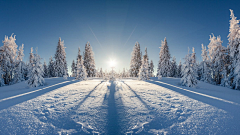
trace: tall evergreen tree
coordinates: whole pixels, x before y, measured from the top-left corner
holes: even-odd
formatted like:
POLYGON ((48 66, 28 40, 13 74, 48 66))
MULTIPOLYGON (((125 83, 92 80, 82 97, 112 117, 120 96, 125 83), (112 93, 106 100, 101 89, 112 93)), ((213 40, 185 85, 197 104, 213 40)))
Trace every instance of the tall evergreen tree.
POLYGON ((182 78, 183 74, 182 76, 182 68, 181 59, 178 65, 177 72, 177 76, 178 78, 182 78))
POLYGON ((96 73, 95 62, 94 58, 94 54, 92 50, 92 48, 89 42, 88 41, 86 45, 85 45, 84 60, 83 64, 84 64, 87 74, 88 77, 95 77, 96 73))
POLYGON ((71 77, 75 77, 76 75, 76 65, 74 59, 71 66, 71 71, 72 73, 71 77))
POLYGON ((221 37, 219 35, 215 41, 215 44, 216 46, 213 51, 212 55, 211 64, 212 62, 212 67, 213 79, 215 83, 219 85, 220 83, 221 85, 222 76, 222 72, 224 68, 225 62, 225 49, 222 45, 221 37))
POLYGON ((45 61, 44 60, 43 69, 44 73, 43 77, 46 78, 50 77, 49 76, 49 73, 48 66, 47 66, 45 61))
POLYGON ((3 43, 4 44, 0 49, 2 52, 0 54, 0 65, 4 74, 3 75, 4 83, 8 85, 12 82, 13 76, 14 74, 15 62, 17 54, 17 47, 18 47, 16 43, 15 44, 16 39, 15 36, 12 35, 8 38, 6 35, 3 43))
POLYGON ((54 62, 52 58, 52 55, 49 59, 48 67, 48 71, 49 77, 55 77, 55 73, 54 70, 55 72, 54 66, 54 62))
POLYGON ((153 77, 154 77, 154 65, 152 60, 151 59, 150 66, 150 75, 148 76, 153 77))
POLYGON ((40 61, 41 60, 40 56, 36 53, 35 55, 34 53, 34 56, 32 60, 33 63, 29 65, 32 66, 29 69, 28 79, 27 82, 30 87, 34 87, 43 86, 45 82, 44 78, 43 77, 44 73, 42 65, 40 61))
POLYGON ((139 71, 139 70, 141 67, 141 57, 140 44, 137 42, 136 42, 132 52, 132 55, 130 65, 130 76, 133 77, 138 77, 139 71))
POLYGON ((147 47, 145 50, 145 55, 143 56, 142 63, 139 73, 139 77, 138 75, 139 80, 149 80, 149 74, 148 76, 149 72, 149 67, 148 60, 147 51, 147 47))
POLYGON ((16 61, 15 60, 15 65, 14 74, 13 83, 18 83, 25 80, 24 74, 25 72, 25 64, 22 60, 24 56, 23 49, 24 47, 23 43, 21 47, 19 47, 19 49, 16 61))
POLYGON ((173 56, 171 64, 170 73, 170 77, 177 77, 177 67, 176 60, 175 56, 173 56))
POLYGON ((191 54, 186 55, 185 60, 183 67, 182 74, 183 72, 183 76, 180 81, 181 85, 189 87, 196 87, 198 83, 197 76, 196 58, 195 52, 193 47, 193 53, 191 54))
POLYGON ((202 55, 202 60, 203 60, 200 65, 201 71, 201 76, 200 80, 205 82, 210 83, 212 82, 210 68, 209 62, 209 58, 208 56, 206 47, 202 44, 202 52, 201 57, 202 55))
POLYGON ((162 40, 162 44, 161 49, 159 55, 160 59, 158 65, 158 74, 156 75, 163 77, 169 77, 170 75, 171 64, 170 59, 171 58, 167 42, 166 37, 165 38, 163 42, 162 40))
POLYGON ((3 77, 4 73, 2 70, 1 65, 0 67, 0 87, 4 86, 5 85, 3 77))
POLYGON ((230 72, 229 75, 230 87, 233 88, 237 89, 238 88, 238 84, 235 83, 238 82, 239 78, 238 80, 239 77, 235 77, 238 76, 239 66, 238 68, 239 58, 239 51, 240 37, 240 32, 239 21, 234 15, 233 10, 230 9, 231 14, 230 15, 231 20, 230 21, 230 26, 229 30, 228 41, 229 41, 228 46, 230 57, 230 63, 229 68, 230 72))
POLYGON ((64 47, 64 42, 63 40, 62 42, 60 37, 59 39, 55 55, 54 70, 56 78, 57 77, 63 77, 63 76, 68 74, 67 63, 66 59, 66 55, 65 48, 67 47, 64 47))
POLYGON ((81 80, 87 80, 87 75, 85 67, 84 68, 82 57, 80 53, 80 49, 79 47, 77 59, 77 63, 75 64, 77 64, 76 73, 76 79, 83 81, 81 80))

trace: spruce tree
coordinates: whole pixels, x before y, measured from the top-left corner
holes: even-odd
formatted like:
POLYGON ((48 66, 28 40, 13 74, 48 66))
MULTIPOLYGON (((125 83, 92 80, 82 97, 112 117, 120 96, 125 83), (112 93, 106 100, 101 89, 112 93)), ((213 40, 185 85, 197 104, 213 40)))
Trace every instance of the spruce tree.
POLYGON ((240 32, 239 21, 234 15, 233 10, 230 9, 231 14, 230 15, 230 19, 231 17, 230 23, 228 39, 229 43, 228 42, 228 47, 230 56, 229 75, 228 74, 229 79, 228 79, 230 83, 230 87, 233 88, 238 89, 239 85, 240 84, 235 84, 237 83, 239 79, 238 75, 239 67, 239 52, 240 36, 240 32))
POLYGON ((4 73, 2 70, 1 66, 0 68, 0 87, 1 87, 5 85, 3 77, 4 73))
POLYGON ((201 78, 200 80, 205 82, 210 83, 212 82, 210 68, 209 62, 209 58, 208 56, 206 47, 202 44, 202 52, 201 57, 202 55, 202 60, 203 60, 200 65, 201 69, 201 78))
POLYGON ((177 67, 176 60, 175 56, 173 56, 171 64, 170 73, 170 77, 177 77, 177 67))
POLYGON ((72 73, 71 77, 75 77, 76 75, 76 65, 74 59, 71 66, 71 71, 72 73))
POLYGON ((214 82, 218 85, 221 84, 222 76, 223 78, 222 72, 224 68, 225 62, 225 51, 226 49, 222 45, 221 37, 219 35, 215 41, 215 44, 216 46, 214 50, 213 50, 211 62, 212 64, 212 68, 213 78, 214 82))
POLYGON ((25 70, 25 63, 22 61, 24 56, 23 50, 24 46, 23 43, 21 47, 19 47, 19 49, 16 61, 15 62, 14 74, 13 83, 18 83, 25 80, 24 74, 25 72, 24 68, 25 70))
POLYGON ((15 44, 16 39, 15 36, 11 35, 10 37, 5 36, 3 43, 4 44, 0 49, 2 52, 0 54, 0 65, 4 74, 3 75, 4 83, 8 85, 11 83, 12 83, 13 79, 15 64, 15 62, 17 54, 17 47, 18 47, 16 43, 15 44))
POLYGON ((138 77, 139 71, 139 70, 141 67, 141 57, 140 44, 137 42, 136 42, 132 52, 132 55, 130 65, 130 76, 133 77, 138 77))
POLYGON ((84 68, 82 57, 80 53, 80 49, 79 47, 77 59, 77 63, 75 64, 77 64, 76 73, 76 79, 78 80, 82 80, 80 81, 84 80, 87 80, 87 75, 85 67, 84 68))
POLYGON ((48 68, 45 61, 44 60, 43 69, 44 73, 43 77, 46 78, 50 77, 49 76, 49 73, 48 68))
POLYGON ((196 58, 195 52, 194 51, 194 47, 193 49, 193 53, 191 54, 186 55, 184 64, 182 69, 183 76, 180 81, 181 85, 189 87, 196 87, 198 83, 197 76, 196 58))
POLYGON ((35 55, 34 53, 34 56, 32 60, 32 64, 30 64, 31 66, 29 67, 29 71, 28 78, 27 82, 30 87, 34 87, 43 86, 45 82, 44 78, 43 77, 44 73, 42 65, 40 61, 41 60, 40 56, 36 53, 35 55))
POLYGON ((48 71, 49 77, 55 77, 55 73, 54 70, 55 72, 54 66, 54 62, 52 58, 52 55, 49 59, 48 67, 48 71))
POLYGON ((149 74, 148 76, 149 72, 149 67, 148 60, 147 51, 147 47, 145 50, 145 55, 143 56, 142 63, 139 73, 138 79, 141 80, 149 80, 149 74))
POLYGON ((54 73, 56 77, 63 77, 63 76, 68 74, 67 64, 66 57, 65 48, 67 47, 64 47, 64 42, 63 40, 62 42, 60 37, 59 39, 55 55, 54 69, 54 73))
POLYGON ((95 65, 94 54, 91 46, 89 42, 88 41, 86 45, 85 45, 84 60, 83 64, 84 64, 87 74, 88 77, 95 77, 96 73, 95 65))
POLYGON ((177 76, 178 78, 182 78, 182 68, 181 59, 180 61, 177 68, 177 76))
POLYGON ((148 76, 153 77, 154 77, 154 65, 152 60, 151 59, 150 66, 150 75, 148 76))
POLYGON ((159 55, 160 59, 158 65, 158 74, 157 74, 160 78, 160 76, 163 77, 169 77, 170 75, 171 64, 170 59, 171 58, 167 42, 166 37, 165 38, 163 42, 162 40, 162 44, 161 49, 159 55))

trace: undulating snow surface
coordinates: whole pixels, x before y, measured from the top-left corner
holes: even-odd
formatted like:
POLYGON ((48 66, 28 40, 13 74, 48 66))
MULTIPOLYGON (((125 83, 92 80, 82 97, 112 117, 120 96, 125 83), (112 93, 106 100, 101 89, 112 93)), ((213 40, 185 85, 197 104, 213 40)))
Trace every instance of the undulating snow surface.
POLYGON ((123 79, 119 79, 115 81, 109 81, 96 78, 85 81, 79 81, 72 78, 65 80, 62 78, 50 78, 45 80, 47 84, 44 86, 36 88, 28 88, 26 83, 22 82, 11 86, 0 87, 0 134, 71 134, 169 134, 240 134, 240 91, 235 90, 200 82, 197 88, 189 88, 178 85, 180 79, 170 78, 163 78, 160 80, 153 78, 148 81, 139 81, 135 78, 123 79))

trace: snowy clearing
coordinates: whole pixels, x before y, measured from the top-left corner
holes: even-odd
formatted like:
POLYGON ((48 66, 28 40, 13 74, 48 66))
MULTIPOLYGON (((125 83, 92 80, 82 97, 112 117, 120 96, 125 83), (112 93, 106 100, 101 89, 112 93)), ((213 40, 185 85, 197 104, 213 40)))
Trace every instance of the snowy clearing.
POLYGON ((42 87, 34 88, 28 88, 26 83, 22 82, 17 84, 0 88, 0 134, 83 134, 164 134, 239 134, 240 116, 240 91, 230 89, 201 82, 197 88, 191 88, 179 86, 179 79, 173 78, 163 78, 158 81, 156 77, 148 81, 139 81, 133 78, 129 79, 120 79, 116 81, 108 81, 96 78, 86 81, 77 81, 70 77, 67 81, 62 78, 50 78, 46 80, 47 85, 42 87))

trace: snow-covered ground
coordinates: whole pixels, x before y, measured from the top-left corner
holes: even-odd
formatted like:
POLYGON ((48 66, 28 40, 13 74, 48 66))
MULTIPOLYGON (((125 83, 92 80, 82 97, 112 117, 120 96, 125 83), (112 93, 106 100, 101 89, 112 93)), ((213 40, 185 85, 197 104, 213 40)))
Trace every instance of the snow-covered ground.
POLYGON ((109 81, 96 78, 85 81, 78 81, 69 77, 67 81, 62 78, 48 78, 45 86, 36 88, 28 88, 26 83, 22 82, 11 86, 0 87, 0 135, 15 134, 108 134, 167 134, 231 134, 235 135, 240 133, 240 91, 230 89, 201 82, 197 88, 190 88, 179 86, 179 79, 173 78, 163 78, 158 81, 156 77, 148 81, 139 81, 135 78, 127 79, 121 79, 114 81, 109 81))

